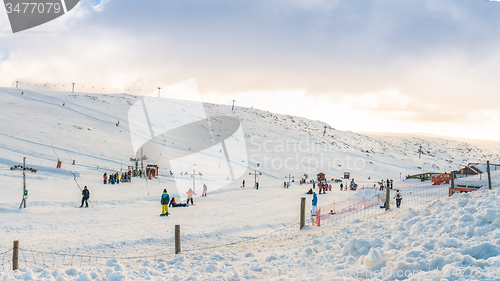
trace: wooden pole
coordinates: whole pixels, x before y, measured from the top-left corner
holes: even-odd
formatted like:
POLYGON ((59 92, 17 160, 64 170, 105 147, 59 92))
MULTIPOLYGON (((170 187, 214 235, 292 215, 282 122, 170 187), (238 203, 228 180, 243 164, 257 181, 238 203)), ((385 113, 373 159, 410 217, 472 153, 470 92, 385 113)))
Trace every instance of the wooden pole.
POLYGON ((455 180, 454 182, 455 176, 455 172, 451 172, 450 178, 451 186, 451 195, 453 195, 455 191, 455 180))
POLYGON ((306 198, 304 197, 302 197, 301 200, 300 218, 300 229, 302 229, 304 227, 305 223, 305 210, 306 198))
POLYGON ((181 252, 181 240, 180 225, 175 225, 175 254, 177 254, 181 252))
POLYGON ((491 178, 490 171, 490 163, 491 162, 487 161, 487 166, 488 180, 488 184, 490 191, 492 188, 491 178))
POLYGON ((18 270, 19 268, 19 240, 18 242, 17 240, 13 242, 13 261, 12 259, 13 265, 13 270, 18 270))
POLYGON ((385 209, 386 211, 389 210, 390 206, 389 202, 390 200, 390 188, 388 187, 386 187, 386 196, 385 209))

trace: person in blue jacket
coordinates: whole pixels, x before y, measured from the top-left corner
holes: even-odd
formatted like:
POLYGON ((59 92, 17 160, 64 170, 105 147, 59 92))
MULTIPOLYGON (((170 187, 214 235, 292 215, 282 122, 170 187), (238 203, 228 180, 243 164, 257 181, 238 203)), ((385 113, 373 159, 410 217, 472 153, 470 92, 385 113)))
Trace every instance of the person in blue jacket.
POLYGON ((161 216, 167 216, 169 215, 168 210, 169 205, 170 201, 170 197, 166 189, 165 188, 161 197, 162 212, 161 216))
POLYGON ((314 191, 313 195, 312 204, 312 215, 315 216, 316 216, 316 212, 317 204, 318 200, 317 195, 314 191))

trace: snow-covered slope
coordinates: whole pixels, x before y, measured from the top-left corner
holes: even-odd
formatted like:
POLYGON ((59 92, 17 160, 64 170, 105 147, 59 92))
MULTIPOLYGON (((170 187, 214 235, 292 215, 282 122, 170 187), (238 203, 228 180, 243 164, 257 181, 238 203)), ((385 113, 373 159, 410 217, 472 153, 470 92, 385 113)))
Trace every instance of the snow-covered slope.
MULTIPOLYGON (((131 183, 112 185, 102 185, 102 172, 117 172, 131 164, 128 158, 136 156, 132 145, 127 113, 129 109, 140 97, 122 94, 113 95, 55 92, 35 92, 18 89, 0 88, 0 105, 2 116, 0 125, 0 253, 11 248, 12 240, 19 240, 27 248, 68 253, 120 256, 167 252, 171 252, 175 224, 181 224, 185 247, 190 248, 224 244, 265 233, 297 223, 300 199, 310 187, 293 183, 289 189, 282 189, 284 178, 293 175, 296 181, 306 173, 313 179, 318 172, 324 172, 328 179, 339 178, 347 171, 361 185, 371 185, 382 178, 393 178, 398 183, 400 176, 413 173, 454 170, 464 163, 498 159, 499 147, 483 147, 456 141, 430 138, 420 139, 371 136, 336 130, 323 122, 276 114, 255 109, 236 107, 233 112, 229 105, 204 104, 207 115, 235 117, 241 121, 244 139, 237 139, 247 147, 248 163, 233 161, 230 165, 248 166, 248 171, 234 181, 228 180, 226 187, 216 190, 210 190, 212 177, 195 178, 196 191, 200 196, 202 183, 207 183, 210 195, 206 198, 196 197, 194 207, 172 209, 169 218, 158 217, 161 210, 159 198, 163 189, 167 189, 172 196, 178 196, 174 178, 169 175, 170 167, 160 164, 160 178, 147 181, 135 177, 131 183), (29 194, 27 210, 18 210, 22 195, 22 178, 20 170, 12 171, 8 167, 21 164, 23 157, 27 157, 27 166, 38 169, 37 174, 28 173, 27 182, 29 194), (72 173, 80 185, 90 187, 93 207, 87 210, 76 209, 82 196, 72 173), (255 170, 261 172, 259 190, 252 189, 254 176, 248 174, 255 170), (418 144, 423 146, 425 155, 418 159, 418 144), (55 168, 58 157, 62 162, 62 169, 55 168), (244 179, 247 188, 240 188, 244 179)), ((340 192, 336 189, 320 197, 320 206, 366 195, 360 192, 340 192)), ((205 162, 220 163, 212 168, 197 162, 196 170, 207 174, 225 164, 220 156, 214 155, 205 162)), ((182 109, 196 106, 195 102, 177 100, 176 104, 182 109)), ((165 163, 163 159, 148 159, 146 163, 165 163)), ((188 174, 185 181, 192 181, 188 174)))
MULTIPOLYGON (((0 278, 27 280, 42 278, 61 280, 238 280, 248 279, 269 280, 355 280, 498 280, 500 263, 500 184, 495 184, 492 190, 484 189, 468 194, 458 194, 450 198, 446 197, 415 208, 394 209, 372 218, 358 219, 326 228, 307 227, 296 234, 276 239, 262 239, 248 243, 179 255, 168 254, 154 261, 146 260, 131 262, 126 260, 108 259, 104 266, 78 267, 52 267, 35 266, 14 272, 0 272, 0 278)), ((493 173, 493 182, 500 183, 500 173, 493 173)))

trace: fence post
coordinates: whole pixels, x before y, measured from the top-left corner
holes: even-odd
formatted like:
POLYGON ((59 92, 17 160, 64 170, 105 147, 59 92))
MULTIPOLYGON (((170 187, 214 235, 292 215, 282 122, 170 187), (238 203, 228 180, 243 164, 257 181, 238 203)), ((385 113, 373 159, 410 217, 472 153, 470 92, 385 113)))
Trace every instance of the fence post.
POLYGON ((181 240, 180 225, 175 225, 175 254, 177 254, 181 252, 181 240))
POLYGON ((490 163, 491 162, 487 161, 487 166, 488 180, 488 184, 490 191, 492 188, 491 180, 490 169, 490 163))
POLYGON ((389 210, 390 204, 389 206, 390 196, 390 189, 388 185, 386 188, 386 196, 385 209, 386 211, 389 210))
POLYGON ((454 182, 455 176, 455 172, 451 172, 450 183, 451 181, 451 195, 454 195, 455 189, 455 180, 454 182))
POLYGON ((12 259, 13 263, 13 270, 18 270, 19 268, 19 240, 18 242, 17 240, 13 242, 13 255, 12 259))
POLYGON ((306 198, 304 197, 301 198, 300 221, 300 230, 304 227, 305 223, 305 210, 306 198))

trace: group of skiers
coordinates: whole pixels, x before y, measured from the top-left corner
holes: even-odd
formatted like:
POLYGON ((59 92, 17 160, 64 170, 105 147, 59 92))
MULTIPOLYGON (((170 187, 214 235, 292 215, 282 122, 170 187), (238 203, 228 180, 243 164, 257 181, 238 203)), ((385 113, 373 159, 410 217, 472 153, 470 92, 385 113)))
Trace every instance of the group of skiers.
POLYGON ((131 182, 132 175, 131 171, 129 171, 125 173, 118 173, 110 174, 108 177, 107 173, 104 173, 103 176, 103 183, 105 184, 109 183, 110 184, 118 184, 121 182, 131 182))
POLYGON ((392 189, 393 187, 393 182, 392 178, 391 180, 387 179, 385 182, 383 179, 379 182, 378 181, 379 186, 379 190, 384 190, 382 189, 387 188, 392 189))
MULTIPOLYGON (((178 203, 176 202, 174 197, 173 196, 171 200, 166 188, 164 190, 161 197, 162 213, 160 216, 167 216, 170 214, 168 210, 169 207, 189 207, 189 203, 191 203, 191 205, 194 205, 193 196, 197 196, 197 195, 191 188, 186 192, 187 196, 187 202, 185 203, 178 203)), ((202 197, 206 197, 207 195, 207 187, 205 183, 203 186, 203 190, 202 197)))

